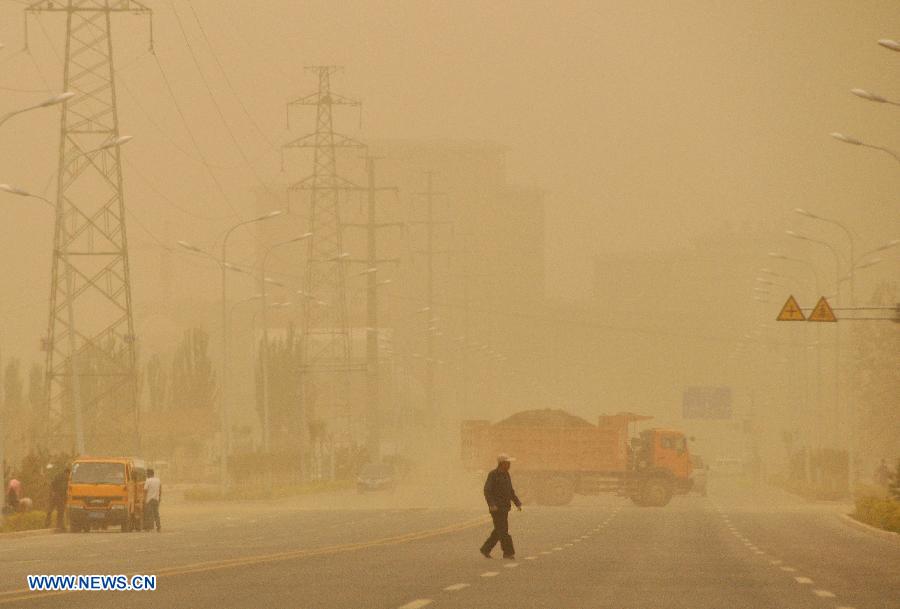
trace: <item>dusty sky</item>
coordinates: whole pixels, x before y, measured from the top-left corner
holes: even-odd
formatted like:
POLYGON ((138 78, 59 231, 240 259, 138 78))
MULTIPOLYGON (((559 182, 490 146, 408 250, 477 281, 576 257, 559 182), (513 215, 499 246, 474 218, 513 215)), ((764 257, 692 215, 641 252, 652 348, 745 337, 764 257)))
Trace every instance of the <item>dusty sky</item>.
MULTIPOLYGON (((851 225, 863 250, 900 236, 897 196, 900 172, 889 156, 836 143, 827 133, 840 130, 900 150, 896 107, 863 102, 848 92, 860 86, 900 100, 900 56, 874 44, 878 38, 900 38, 897 5, 891 1, 757 1, 349 2, 241 1, 147 2, 155 11, 156 56, 147 53, 147 23, 129 15, 117 18, 115 30, 122 132, 137 136, 126 150, 125 178, 134 266, 148 268, 156 258, 155 239, 164 239, 164 217, 176 226, 200 227, 196 239, 211 243, 236 209, 246 209, 260 181, 283 181, 277 147, 286 140, 284 100, 312 90, 313 83, 302 66, 327 63, 346 66, 334 88, 364 100, 361 128, 353 114, 345 124, 362 137, 488 139, 507 145, 510 180, 547 190, 547 294, 566 299, 590 298, 591 259, 604 252, 638 252, 683 246, 699 235, 726 227, 767 238, 793 226, 837 241, 841 234, 803 222, 789 210, 803 206, 851 225), (239 154, 222 121, 227 121, 244 152, 239 154)), ((6 262, 0 290, 2 349, 28 357, 45 328, 51 225, 46 209, 6 197, 0 203, 0 255, 6 262)), ((48 15, 30 21, 31 55, 22 52, 22 1, 4 0, 0 10, 0 113, 39 101, 61 87, 62 16, 48 15)), ((54 173, 59 113, 49 109, 15 118, 0 130, 0 180, 41 191, 54 173)), ((897 279, 897 254, 873 273, 897 279)), ((784 249, 807 252, 785 238, 784 249)))

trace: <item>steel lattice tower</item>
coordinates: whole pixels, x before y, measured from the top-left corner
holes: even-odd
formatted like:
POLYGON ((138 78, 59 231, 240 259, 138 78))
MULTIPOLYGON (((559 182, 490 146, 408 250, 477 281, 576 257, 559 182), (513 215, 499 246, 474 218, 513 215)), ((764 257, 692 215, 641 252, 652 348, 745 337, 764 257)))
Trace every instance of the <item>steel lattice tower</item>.
POLYGON ((110 16, 114 13, 150 14, 150 9, 134 0, 41 0, 26 8, 27 13, 61 12, 66 14, 66 36, 63 89, 76 95, 63 105, 60 134, 56 211, 47 346, 48 442, 59 449, 74 446, 78 452, 137 450, 138 415, 134 329, 118 123, 110 16))
POLYGON ((312 422, 327 416, 338 426, 331 430, 343 445, 353 441, 350 432, 349 375, 352 370, 364 370, 362 366, 354 366, 351 357, 350 331, 347 306, 346 267, 348 256, 344 251, 340 208, 342 192, 363 190, 358 186, 338 175, 336 157, 337 148, 365 148, 363 144, 350 137, 335 132, 333 126, 333 107, 338 106, 359 106, 361 102, 334 93, 331 89, 331 76, 340 69, 335 66, 317 66, 306 68, 318 76, 318 89, 315 93, 290 101, 288 106, 314 106, 316 110, 316 130, 285 145, 288 149, 313 149, 313 174, 290 187, 291 192, 305 192, 308 196, 310 233, 305 272, 302 350, 302 393, 306 422, 312 422))

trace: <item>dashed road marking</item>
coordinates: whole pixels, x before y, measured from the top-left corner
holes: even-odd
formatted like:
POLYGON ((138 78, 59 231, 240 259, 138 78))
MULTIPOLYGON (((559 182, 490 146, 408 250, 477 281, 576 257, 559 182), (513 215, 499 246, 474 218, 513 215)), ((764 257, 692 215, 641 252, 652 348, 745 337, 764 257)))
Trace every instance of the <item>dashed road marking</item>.
POLYGON ((798 576, 794 578, 797 583, 808 585, 808 584, 812 584, 813 582, 810 578, 801 576, 798 576))
POLYGON ((432 599, 417 599, 403 605, 398 609, 419 609, 423 607, 432 603, 432 599))
POLYGON ((778 565, 782 564, 783 561, 781 560, 772 560, 769 562, 773 565, 778 565))
POLYGON ((538 552, 542 555, 548 555, 552 553, 551 551, 540 551, 542 552, 538 552))
POLYGON ((780 567, 781 570, 787 572, 795 572, 796 570, 797 569, 787 566, 784 566, 780 567))
POLYGON ((483 573, 479 576, 484 577, 494 577, 500 574, 499 573, 499 572, 490 571, 488 572, 483 573))
POLYGON ((519 564, 517 563, 511 563, 503 565, 506 568, 515 568, 519 566, 519 564))
POLYGON ((765 552, 757 549, 758 550, 754 550, 754 553, 758 555, 762 555, 766 553, 765 552))
POLYGON ((562 545, 565 547, 570 547, 574 545, 571 543, 566 543, 562 545))
POLYGON ((457 591, 465 588, 469 586, 471 584, 465 583, 458 583, 444 588, 445 591, 457 591))
POLYGON ((555 547, 554 546, 553 551, 559 551, 563 550, 563 547, 555 547))
POLYGON ((539 557, 535 556, 529 556, 524 558, 526 559, 524 560, 535 560, 539 557))
POLYGON ((835 594, 831 592, 826 590, 816 589, 817 590, 813 590, 814 594, 815 594, 820 597, 825 598, 834 598, 835 594))

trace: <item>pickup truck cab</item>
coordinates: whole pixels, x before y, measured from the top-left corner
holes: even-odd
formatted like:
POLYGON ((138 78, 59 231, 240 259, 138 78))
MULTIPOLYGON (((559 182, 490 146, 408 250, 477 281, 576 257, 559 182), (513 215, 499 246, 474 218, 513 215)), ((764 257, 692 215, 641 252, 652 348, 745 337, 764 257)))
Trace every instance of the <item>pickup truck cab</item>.
POLYGON ((120 526, 122 532, 140 530, 143 519, 143 483, 147 476, 143 461, 128 457, 79 457, 73 462, 69 479, 66 502, 71 532, 86 532, 92 529, 104 529, 110 526, 120 526))

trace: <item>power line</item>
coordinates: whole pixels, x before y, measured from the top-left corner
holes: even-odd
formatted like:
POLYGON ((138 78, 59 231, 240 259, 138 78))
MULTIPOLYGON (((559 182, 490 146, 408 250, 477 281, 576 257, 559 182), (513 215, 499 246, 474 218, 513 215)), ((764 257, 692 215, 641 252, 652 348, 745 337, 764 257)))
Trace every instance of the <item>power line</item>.
POLYGON ((225 116, 202 68, 188 37, 182 21, 176 7, 172 4, 173 12, 186 46, 203 84, 207 91, 220 120, 238 152, 248 168, 261 186, 273 196, 276 196, 268 184, 262 179, 246 154, 225 116))

